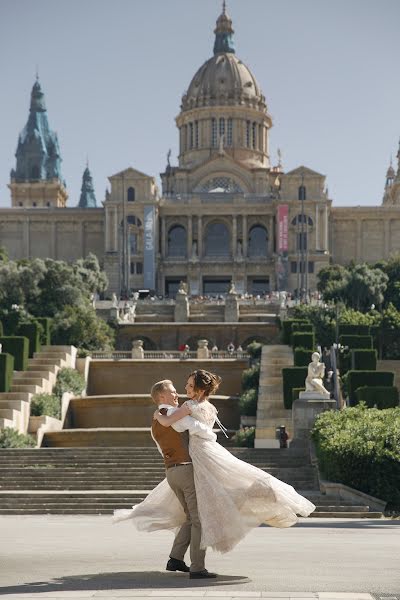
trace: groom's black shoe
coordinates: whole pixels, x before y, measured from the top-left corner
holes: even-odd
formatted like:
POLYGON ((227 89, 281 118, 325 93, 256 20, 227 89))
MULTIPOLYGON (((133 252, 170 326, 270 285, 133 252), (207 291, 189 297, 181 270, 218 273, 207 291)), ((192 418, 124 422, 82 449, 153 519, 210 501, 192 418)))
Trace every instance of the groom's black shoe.
POLYGON ((170 571, 174 571, 189 572, 190 570, 183 560, 173 559, 175 558, 170 558, 168 561, 166 566, 166 570, 170 571))
POLYGON ((219 576, 215 573, 210 572, 206 569, 204 569, 204 570, 196 572, 190 572, 190 576, 189 574, 190 579, 200 579, 215 578, 219 576))

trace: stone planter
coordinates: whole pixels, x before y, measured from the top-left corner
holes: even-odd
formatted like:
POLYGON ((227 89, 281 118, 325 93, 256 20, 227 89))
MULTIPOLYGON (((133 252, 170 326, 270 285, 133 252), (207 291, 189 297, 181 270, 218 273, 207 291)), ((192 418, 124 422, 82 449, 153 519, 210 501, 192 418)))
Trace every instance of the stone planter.
POLYGON ((40 416, 30 416, 29 420, 28 433, 32 434, 37 432, 42 425, 46 425, 46 430, 48 425, 49 428, 60 429, 61 421, 58 419, 45 415, 40 416))

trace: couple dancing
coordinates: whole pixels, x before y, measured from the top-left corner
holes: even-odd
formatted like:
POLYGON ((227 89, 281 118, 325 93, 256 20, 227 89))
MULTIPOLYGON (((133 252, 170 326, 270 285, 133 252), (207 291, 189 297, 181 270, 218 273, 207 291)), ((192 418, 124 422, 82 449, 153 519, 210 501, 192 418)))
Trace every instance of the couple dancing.
POLYGON ((170 571, 190 572, 189 577, 195 579, 204 579, 218 577, 205 568, 205 555, 207 546, 222 553, 230 551, 252 529, 263 523, 276 527, 290 527, 298 521, 297 515, 308 516, 316 507, 288 485, 256 467, 238 459, 216 441, 216 435, 212 429, 215 422, 222 427, 217 417, 217 410, 208 398, 217 391, 221 381, 218 375, 200 369, 192 372, 188 378, 185 388, 188 399, 180 408, 178 404, 178 395, 171 380, 163 380, 152 386, 151 395, 158 407, 154 414, 152 426, 152 436, 165 462, 166 478, 139 504, 128 510, 117 510, 114 514, 114 521, 131 519, 139 530, 152 531, 164 529, 177 530, 166 569, 170 571), (190 568, 184 563, 184 555, 190 545, 190 568))

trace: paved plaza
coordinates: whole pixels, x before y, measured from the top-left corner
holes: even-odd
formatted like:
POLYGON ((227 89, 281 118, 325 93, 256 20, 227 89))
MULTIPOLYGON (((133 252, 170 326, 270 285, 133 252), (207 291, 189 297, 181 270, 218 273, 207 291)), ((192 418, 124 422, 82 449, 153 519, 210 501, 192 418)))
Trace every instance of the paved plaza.
POLYGON ((288 529, 259 528, 251 532, 234 551, 226 555, 207 552, 207 567, 221 575, 217 579, 207 582, 190 580, 186 574, 169 573, 164 570, 173 535, 168 532, 140 533, 129 523, 112 524, 108 516, 0 516, 0 598, 17 600, 50 598, 54 599, 121 598, 245 598, 293 598, 329 600, 400 600, 400 520, 374 520, 304 519, 295 527, 288 529))

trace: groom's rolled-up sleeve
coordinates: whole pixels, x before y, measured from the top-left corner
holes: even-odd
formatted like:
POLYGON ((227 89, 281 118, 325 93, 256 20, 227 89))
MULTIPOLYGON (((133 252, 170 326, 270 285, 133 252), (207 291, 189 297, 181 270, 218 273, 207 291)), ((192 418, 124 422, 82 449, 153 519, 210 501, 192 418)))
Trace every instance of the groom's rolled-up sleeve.
MULTIPOLYGON (((190 416, 186 416, 181 419, 173 424, 171 425, 176 431, 180 433, 188 429, 190 435, 197 435, 207 440, 216 441, 217 437, 215 433, 208 427, 202 423, 190 416)), ((173 411, 168 411, 168 415, 175 411, 171 410, 173 411)))

